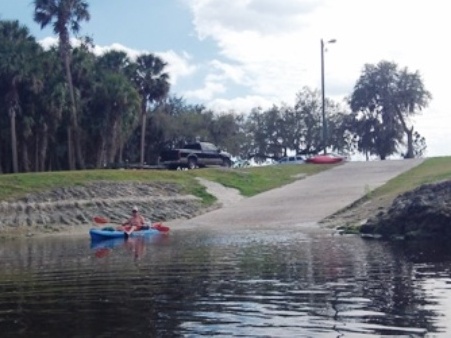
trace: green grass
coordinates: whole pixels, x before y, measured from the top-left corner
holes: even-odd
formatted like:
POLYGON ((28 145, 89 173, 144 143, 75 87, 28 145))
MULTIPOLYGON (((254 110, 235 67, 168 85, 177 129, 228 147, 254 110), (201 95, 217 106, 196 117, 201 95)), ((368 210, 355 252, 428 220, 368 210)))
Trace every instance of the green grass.
POLYGON ((436 157, 427 159, 420 165, 394 178, 379 188, 374 190, 371 194, 370 199, 374 198, 389 197, 395 197, 405 192, 413 189, 423 184, 436 182, 448 179, 451 179, 451 157, 436 157))
MULTIPOLYGON (((278 165, 259 167, 234 169, 212 168, 187 171, 145 170, 96 170, 9 174, 0 175, 0 200, 9 200, 22 197, 30 193, 61 187, 83 185, 95 181, 104 181, 171 182, 179 184, 185 193, 200 197, 205 203, 210 204, 214 201, 214 197, 208 194, 195 178, 200 177, 217 182, 225 186, 238 189, 243 195, 248 197, 293 182, 296 175, 311 175, 329 169, 333 165, 278 165)), ((427 159, 421 165, 391 180, 383 186, 366 195, 366 199, 381 198, 393 198, 402 193, 424 184, 451 178, 451 157, 438 157, 427 159)))
POLYGON ((200 197, 208 205, 214 201, 214 197, 206 193, 205 188, 199 184, 195 178, 200 177, 223 184, 225 186, 238 189, 245 196, 250 196, 296 181, 295 175, 303 174, 311 175, 332 167, 328 165, 309 165, 285 165, 235 169, 212 168, 186 171, 146 170, 95 170, 10 174, 0 175, 0 201, 20 198, 30 193, 62 187, 81 185, 96 181, 110 181, 161 182, 171 182, 179 184, 185 193, 200 197))

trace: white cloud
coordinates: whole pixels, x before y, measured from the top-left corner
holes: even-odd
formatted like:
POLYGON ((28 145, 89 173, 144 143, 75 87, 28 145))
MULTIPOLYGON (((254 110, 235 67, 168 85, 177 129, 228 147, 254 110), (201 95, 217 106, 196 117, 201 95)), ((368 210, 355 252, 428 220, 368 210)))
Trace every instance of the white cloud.
POLYGON ((265 0, 233 0, 229 1, 217 0, 186 0, 187 4, 191 6, 192 11, 194 15, 194 21, 198 35, 202 38, 210 37, 216 39, 222 34, 229 32, 236 32, 257 31, 263 34, 273 34, 276 32, 284 33, 288 30, 296 29, 297 26, 307 24, 306 17, 298 14, 302 13, 310 13, 324 1, 322 0, 285 0, 281 1, 265 0))
POLYGON ((218 60, 214 60, 210 62, 210 67, 219 74, 216 75, 217 79, 226 80, 230 80, 237 84, 241 84, 246 82, 244 70, 239 66, 225 63, 218 60))
POLYGON ((125 53, 133 60, 134 60, 140 55, 145 53, 145 51, 140 51, 130 48, 127 47, 119 43, 114 43, 108 46, 103 46, 95 45, 93 51, 95 55, 102 55, 108 52, 113 50, 120 51, 125 53))
POLYGON ((184 92, 183 95, 185 98, 192 99, 196 99, 205 101, 212 100, 216 94, 220 94, 226 92, 225 86, 219 82, 217 80, 214 76, 207 76, 205 83, 203 88, 194 90, 189 90, 184 92))
MULTIPOLYGON (((199 39, 210 39, 216 43, 220 54, 241 79, 247 79, 240 84, 248 87, 248 91, 243 91, 243 96, 228 101, 218 96, 211 97, 211 105, 228 105, 235 108, 237 104, 247 105, 250 97, 289 103, 294 101, 296 92, 306 85, 315 88, 320 88, 320 39, 338 39, 336 44, 328 45, 325 54, 326 95, 337 98, 349 95, 362 70, 365 63, 376 63, 382 60, 395 61, 401 68, 406 66, 412 71, 419 70, 422 75, 427 89, 432 92, 434 98, 430 106, 417 120, 416 129, 427 138, 430 155, 448 153, 447 144, 451 143, 451 133, 443 132, 445 126, 451 125, 451 115, 447 115, 447 86, 443 81, 451 76, 449 64, 451 54, 447 41, 447 32, 451 31, 451 24, 448 18, 448 5, 446 1, 390 0, 328 0, 312 1, 290 0, 279 1, 263 0, 189 0, 194 18, 193 22, 199 39)), ((228 78, 222 81, 226 93, 232 84, 228 78)), ((220 94, 225 91, 216 91, 220 94)))
POLYGON ((190 63, 191 58, 189 54, 185 52, 181 56, 172 50, 168 51, 162 52, 156 52, 155 54, 161 57, 167 64, 167 71, 170 75, 170 81, 172 85, 177 85, 177 80, 181 77, 185 77, 191 75, 197 71, 197 66, 190 63))
POLYGON ((248 96, 238 97, 234 99, 226 100, 228 99, 214 99, 210 101, 206 104, 207 108, 220 112, 228 112, 230 111, 238 113, 249 113, 252 109, 256 108, 260 108, 265 109, 271 107, 274 103, 273 101, 261 96, 254 96, 250 95, 248 96))
POLYGON ((56 37, 47 37, 37 42, 46 50, 50 49, 52 47, 57 46, 58 42, 58 38, 56 37))

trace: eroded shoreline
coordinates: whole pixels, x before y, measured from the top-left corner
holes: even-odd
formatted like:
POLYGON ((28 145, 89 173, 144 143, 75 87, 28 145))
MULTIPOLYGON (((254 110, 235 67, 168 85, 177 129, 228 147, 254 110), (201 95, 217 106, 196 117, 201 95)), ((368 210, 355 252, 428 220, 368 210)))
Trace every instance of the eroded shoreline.
POLYGON ((92 219, 96 214, 108 217, 112 223, 120 223, 129 217, 131 208, 136 205, 144 216, 153 221, 168 221, 182 219, 188 219, 217 208, 221 207, 225 197, 229 197, 229 201, 241 198, 240 193, 226 194, 227 189, 216 183, 203 180, 199 181, 206 186, 208 192, 214 196, 218 195, 218 202, 210 206, 205 206, 200 198, 190 195, 182 194, 181 189, 178 185, 172 183, 112 182, 95 182, 82 186, 55 189, 39 193, 30 194, 23 198, 17 200, 0 202, 0 236, 29 236, 83 232, 94 225, 92 219))

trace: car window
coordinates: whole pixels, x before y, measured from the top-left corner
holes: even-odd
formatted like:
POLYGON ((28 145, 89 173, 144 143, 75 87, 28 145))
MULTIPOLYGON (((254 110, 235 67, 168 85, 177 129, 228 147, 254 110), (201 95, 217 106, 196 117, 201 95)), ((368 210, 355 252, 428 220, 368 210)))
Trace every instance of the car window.
POLYGON ((196 143, 194 144, 189 144, 185 145, 184 149, 185 148, 186 149, 197 150, 201 150, 201 148, 200 144, 196 143))
POLYGON ((277 162, 282 163, 290 163, 303 162, 304 160, 302 156, 291 156, 287 157, 283 157, 277 162))
POLYGON ((213 152, 217 152, 217 147, 214 145, 210 143, 202 143, 203 150, 206 151, 213 152))

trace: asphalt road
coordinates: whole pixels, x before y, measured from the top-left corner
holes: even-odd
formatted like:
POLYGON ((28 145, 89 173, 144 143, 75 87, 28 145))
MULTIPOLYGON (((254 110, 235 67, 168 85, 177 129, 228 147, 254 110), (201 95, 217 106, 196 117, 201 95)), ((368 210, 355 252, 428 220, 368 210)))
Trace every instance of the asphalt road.
POLYGON ((394 160, 363 162, 349 162, 318 174, 304 178, 285 186, 262 193, 252 197, 243 199, 219 209, 188 220, 176 221, 172 226, 179 227, 238 228, 247 229, 251 228, 302 227, 306 230, 320 230, 317 222, 345 207, 363 196, 370 191, 384 184, 389 180, 408 170, 422 163, 423 159, 414 159, 410 160, 394 160))

